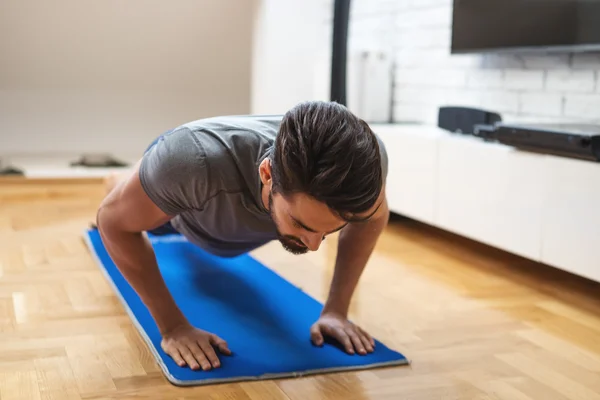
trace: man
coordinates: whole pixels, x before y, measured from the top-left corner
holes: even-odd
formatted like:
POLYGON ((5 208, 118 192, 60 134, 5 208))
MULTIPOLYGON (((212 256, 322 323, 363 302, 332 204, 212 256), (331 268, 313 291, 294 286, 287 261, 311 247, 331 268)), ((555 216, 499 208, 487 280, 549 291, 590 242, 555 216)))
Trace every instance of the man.
POLYGON ((349 354, 373 352, 374 342, 368 333, 347 319, 349 304, 360 276, 381 232, 389 219, 384 187, 387 170, 387 157, 383 144, 365 123, 339 104, 332 102, 306 102, 296 106, 283 116, 236 116, 209 118, 185 124, 163 135, 152 144, 128 178, 113 185, 97 212, 98 229, 108 252, 117 266, 148 308, 162 334, 162 348, 181 366, 206 370, 221 366, 215 347, 221 354, 232 354, 226 342, 215 334, 191 325, 175 304, 162 278, 151 246, 143 232, 179 232, 191 242, 216 255, 230 257, 248 252, 273 240, 279 240, 285 249, 295 254, 316 251, 327 236, 340 231, 336 264, 328 298, 320 316, 311 329, 311 339, 315 345, 323 345, 325 335, 337 339, 349 354))

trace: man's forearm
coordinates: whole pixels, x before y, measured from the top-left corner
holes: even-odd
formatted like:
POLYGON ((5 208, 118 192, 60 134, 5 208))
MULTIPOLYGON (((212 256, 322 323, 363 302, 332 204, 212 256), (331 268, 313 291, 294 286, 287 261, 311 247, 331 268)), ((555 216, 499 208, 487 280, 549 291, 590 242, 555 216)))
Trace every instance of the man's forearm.
POLYGON ((348 311, 351 299, 363 271, 381 233, 387 224, 389 216, 387 213, 382 217, 362 224, 349 225, 340 233, 335 267, 333 279, 331 285, 329 296, 325 304, 323 312, 334 312, 347 316, 348 311))
POLYGON ((177 306, 162 277, 151 244, 143 234, 122 231, 112 227, 108 223, 102 224, 99 219, 98 227, 107 251, 115 264, 149 310, 162 334, 184 324, 188 323, 185 317, 177 306))

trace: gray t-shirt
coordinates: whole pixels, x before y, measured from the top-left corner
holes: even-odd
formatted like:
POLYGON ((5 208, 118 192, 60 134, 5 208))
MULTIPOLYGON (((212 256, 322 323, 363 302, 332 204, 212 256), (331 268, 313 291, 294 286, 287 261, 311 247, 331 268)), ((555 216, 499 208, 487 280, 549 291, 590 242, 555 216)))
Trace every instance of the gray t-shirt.
MULTIPOLYGON (((171 221, 173 227, 191 242, 208 251, 219 256, 230 257, 246 253, 277 238, 275 226, 262 201, 262 184, 259 173, 259 165, 270 153, 283 116, 254 116, 231 116, 202 119, 184 124, 164 135, 144 155, 140 167, 140 177, 142 186, 149 197, 161 210, 174 217, 171 221)), ((383 177, 387 176, 387 155, 383 143, 379 140, 382 152, 383 177)))

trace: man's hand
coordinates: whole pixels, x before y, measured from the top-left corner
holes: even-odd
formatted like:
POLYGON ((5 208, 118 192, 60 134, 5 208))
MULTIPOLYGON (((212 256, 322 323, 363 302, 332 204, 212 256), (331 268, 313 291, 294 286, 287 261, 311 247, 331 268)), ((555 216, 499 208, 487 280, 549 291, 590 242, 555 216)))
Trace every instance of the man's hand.
POLYGON ((357 326, 338 313, 329 312, 322 314, 318 321, 311 327, 311 340, 315 345, 320 346, 324 343, 324 335, 334 338, 343 345, 346 351, 350 354, 357 352, 362 355, 373 352, 375 343, 371 336, 361 328, 357 326))
POLYGON ((185 325, 175 329, 171 332, 164 334, 161 344, 162 349, 181 367, 187 365, 195 371, 201 367, 204 371, 220 367, 220 362, 215 350, 215 346, 222 354, 231 355, 231 352, 226 342, 221 338, 214 334, 195 328, 190 325, 185 325))

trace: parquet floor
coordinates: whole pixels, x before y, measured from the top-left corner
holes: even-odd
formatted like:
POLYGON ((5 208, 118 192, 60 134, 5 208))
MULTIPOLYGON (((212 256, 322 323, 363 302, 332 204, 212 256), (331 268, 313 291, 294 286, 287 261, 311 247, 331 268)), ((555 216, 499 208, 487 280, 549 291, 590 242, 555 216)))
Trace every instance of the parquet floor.
MULTIPOLYGON (((354 299, 351 317, 380 339, 407 355, 413 363, 406 367, 291 379, 190 388, 175 388, 165 380, 89 254, 80 235, 89 224, 104 192, 100 181, 28 182, 3 178, 0 182, 0 399, 216 399, 299 399, 400 399, 421 400, 488 399, 521 400, 600 400, 600 286, 406 220, 395 219, 380 241, 354 299)), ((276 243, 253 253, 261 260, 320 300, 325 298, 335 253, 335 240, 331 240, 320 252, 300 257, 288 255, 276 243)))

